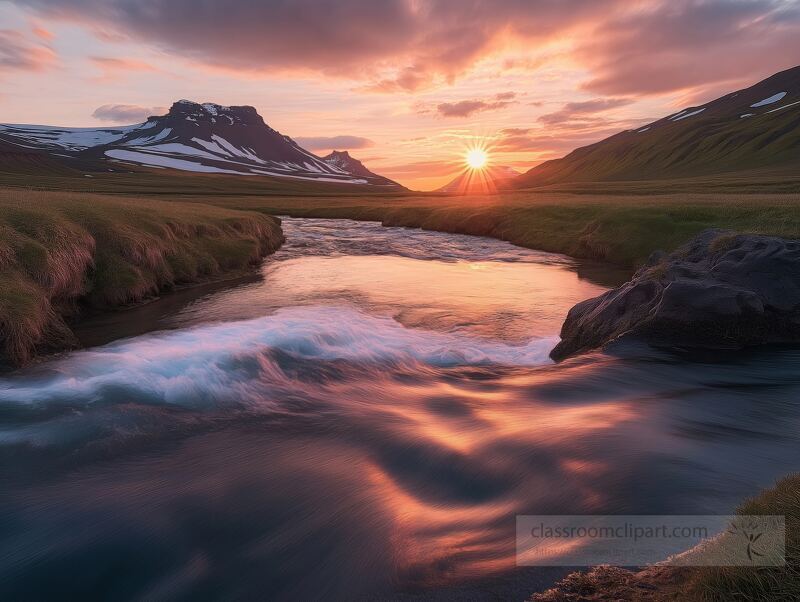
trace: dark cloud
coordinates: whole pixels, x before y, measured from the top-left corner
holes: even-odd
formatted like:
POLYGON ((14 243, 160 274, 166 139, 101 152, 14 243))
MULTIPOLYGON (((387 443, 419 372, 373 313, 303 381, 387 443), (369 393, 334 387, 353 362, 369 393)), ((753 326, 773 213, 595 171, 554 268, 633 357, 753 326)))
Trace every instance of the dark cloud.
POLYGON ((548 125, 562 124, 578 120, 582 120, 587 122, 598 121, 588 116, 631 104, 635 101, 628 98, 607 98, 605 99, 595 99, 587 101, 566 103, 560 110, 540 116, 539 121, 548 125))
MULTIPOLYGON (((203 64, 235 70, 311 72, 350 77, 363 82, 363 89, 385 92, 415 91, 439 82, 450 82, 492 51, 508 47, 508 41, 523 41, 532 48, 541 48, 542 56, 506 60, 506 69, 540 69, 550 60, 544 43, 561 38, 572 39, 570 54, 590 73, 585 88, 601 95, 620 96, 687 90, 724 81, 751 81, 796 63, 800 52, 800 4, 795 0, 495 0, 343 0, 145 0, 11 0, 36 14, 81 22, 95 32, 141 40, 203 64)), ((5 51, 5 63, 26 63, 19 53, 5 51)))
POLYGON ((345 135, 340 135, 329 137, 297 137, 293 139, 303 147, 309 150, 341 150, 362 149, 374 146, 374 142, 367 138, 357 136, 345 135))
POLYGON ((107 121, 115 123, 136 123, 146 121, 149 116, 156 115, 160 115, 166 113, 167 109, 163 107, 142 107, 137 105, 121 104, 107 104, 99 107, 93 112, 92 117, 103 121, 107 121))
POLYGON ((56 59, 55 53, 48 47, 31 41, 21 32, 6 29, 0 31, 0 70, 17 70, 40 71, 53 65, 56 59))
POLYGON ((198 2, 194 0, 149 0, 141 3, 128 0, 14 0, 17 4, 47 16, 78 21, 105 33, 113 32, 151 42, 166 50, 219 67, 263 71, 280 69, 307 70, 372 80, 374 89, 389 91, 417 89, 436 78, 452 79, 509 36, 542 40, 603 16, 624 0, 572 0, 567 4, 558 0, 473 0, 464 4, 446 0, 235 0, 198 2))
POLYGON ((456 102, 449 102, 439 103, 436 107, 436 111, 440 116, 447 117, 458 117, 463 118, 468 117, 476 113, 489 110, 495 110, 505 108, 516 103, 513 99, 517 96, 515 92, 503 92, 495 95, 492 99, 486 100, 464 100, 456 102))
POLYGON ((664 0, 648 10, 635 12, 623 18, 603 22, 589 41, 579 49, 578 57, 590 70, 592 77, 585 85, 587 90, 610 95, 660 93, 699 87, 708 88, 725 81, 752 82, 782 69, 796 65, 800 54, 800 4, 794 0, 664 0))

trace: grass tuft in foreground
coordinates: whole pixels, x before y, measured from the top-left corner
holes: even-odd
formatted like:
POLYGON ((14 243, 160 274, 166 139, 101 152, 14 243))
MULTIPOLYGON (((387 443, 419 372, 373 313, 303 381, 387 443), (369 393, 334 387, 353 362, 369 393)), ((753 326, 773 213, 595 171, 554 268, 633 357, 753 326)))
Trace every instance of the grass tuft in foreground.
POLYGON ((615 567, 599 566, 585 572, 572 573, 551 589, 531 597, 531 602, 564 602, 582 600, 611 601, 633 601, 650 600, 655 602, 672 601, 725 602, 736 600, 747 601, 800 601, 800 474, 794 474, 784 478, 771 488, 744 503, 736 512, 741 515, 783 515, 786 519, 786 565, 781 567, 693 567, 653 566, 637 572, 615 567))
POLYGON ((116 307, 143 301, 177 285, 198 282, 252 267, 265 255, 277 249, 283 240, 278 220, 266 215, 203 205, 94 195, 82 193, 61 193, 0 190, 0 357, 18 365, 29 361, 37 350, 62 349, 74 344, 74 338, 64 318, 74 314, 82 304, 98 307, 116 307))
POLYGON ((776 486, 747 501, 738 509, 738 513, 744 515, 784 515, 786 519, 786 565, 782 567, 749 568, 745 567, 700 568, 695 570, 690 582, 689 593, 700 600, 760 600, 789 601, 800 600, 800 473, 785 478, 778 482, 776 486))

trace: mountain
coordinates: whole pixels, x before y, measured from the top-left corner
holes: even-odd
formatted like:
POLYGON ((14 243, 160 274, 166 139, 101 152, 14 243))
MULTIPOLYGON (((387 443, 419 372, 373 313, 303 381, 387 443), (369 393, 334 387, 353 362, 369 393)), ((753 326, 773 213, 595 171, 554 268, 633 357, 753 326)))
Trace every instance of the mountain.
POLYGON ((80 169, 116 165, 134 165, 199 173, 262 176, 292 180, 369 186, 375 185, 402 190, 400 185, 369 172, 369 178, 328 162, 302 148, 290 138, 269 127, 253 106, 226 106, 182 100, 173 104, 167 115, 150 117, 145 123, 127 126, 100 128, 68 128, 31 125, 0 125, 0 149, 11 146, 27 153, 59 160, 63 164, 80 169))
POLYGON ((501 188, 507 188, 511 180, 517 178, 520 174, 511 167, 503 166, 488 166, 480 170, 467 169, 447 184, 436 191, 445 193, 458 194, 474 194, 494 192, 501 188))
POLYGON ((334 151, 322 158, 324 162, 331 166, 342 170, 350 174, 364 178, 370 184, 377 186, 385 186, 389 187, 402 188, 399 184, 389 179, 374 173, 364 166, 362 162, 354 158, 346 151, 334 151))
POLYGON ((576 149, 561 159, 551 160, 533 168, 515 180, 515 187, 524 188, 558 183, 596 181, 647 180, 711 175, 760 168, 777 168, 794 172, 800 167, 800 66, 776 74, 748 88, 731 93, 703 105, 690 107, 634 130, 624 131, 594 144, 576 149))

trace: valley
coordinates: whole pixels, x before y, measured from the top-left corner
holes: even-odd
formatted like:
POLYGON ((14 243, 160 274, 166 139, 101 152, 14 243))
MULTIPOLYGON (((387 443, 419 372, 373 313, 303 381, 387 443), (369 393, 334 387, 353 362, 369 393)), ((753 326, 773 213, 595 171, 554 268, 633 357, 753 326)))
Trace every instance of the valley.
MULTIPOLYGON (((38 46, 16 30, 0 30, 0 80, 18 68, 43 86, 55 65, 86 86, 104 91, 103 104, 77 88, 43 111, 38 94, 2 90, 0 103, 17 111, 0 128, 0 465, 0 599, 535 600, 539 602, 798 599, 800 584, 798 469, 800 365, 800 67, 765 60, 766 33, 737 64, 715 73, 726 52, 704 48, 727 10, 723 3, 664 3, 665 32, 642 27, 642 43, 604 64, 609 39, 581 20, 560 40, 547 37, 560 6, 517 6, 521 15, 492 26, 504 3, 472 2, 457 8, 481 18, 464 31, 449 29, 464 16, 425 0, 384 5, 297 3, 246 3, 137 6, 131 27, 114 31, 126 3, 38 8, 15 14, 38 46), (603 537, 539 538, 524 519, 556 517, 595 527, 623 519, 729 517, 735 513, 784 519, 768 565, 752 523, 652 546, 646 538, 629 544, 646 555, 607 567, 603 537), (254 16, 256 36, 248 37, 224 26, 234 15, 254 16), (399 39, 423 20, 437 25, 413 44, 399 39), (673 64, 675 47, 698 40, 703 50, 673 64), (690 6, 704 11, 695 27, 673 20, 690 6), (734 554, 704 566, 698 559, 732 543, 734 554), (212 14, 208 29, 162 37, 172 27, 189 28, 212 14), (613 78, 612 65, 641 70, 638 57, 648 57, 642 74, 613 78), (349 18, 340 40, 323 21, 349 18), (469 94, 458 92, 462 76, 480 79, 469 94), (375 14, 381 18, 369 40, 359 39, 375 14), (84 27, 86 51, 69 47, 84 27), (57 36, 40 25, 50 19, 64 27, 57 36), (672 39, 668 57, 648 50, 672 39), (96 45, 114 47, 113 57, 90 52, 96 45), (679 558, 689 566, 648 566, 679 558), (402 47, 402 62, 391 62, 394 45, 402 47), (145 35, 135 27, 154 15, 145 35), (138 43, 140 55, 120 56, 138 43)), ((739 3, 731 40, 749 27, 781 37, 800 14, 778 3, 761 12, 739 3)), ((658 9, 655 3, 618 16, 612 38, 624 40, 658 9)), ((603 2, 570 10, 612 12, 603 2)), ((790 56, 797 36, 779 46, 790 56)))

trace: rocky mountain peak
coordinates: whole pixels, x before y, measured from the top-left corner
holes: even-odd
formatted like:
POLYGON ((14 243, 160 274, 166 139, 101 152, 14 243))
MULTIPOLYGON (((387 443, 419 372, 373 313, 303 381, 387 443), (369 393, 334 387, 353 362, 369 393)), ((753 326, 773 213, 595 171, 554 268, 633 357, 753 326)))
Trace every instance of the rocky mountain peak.
POLYGON ((188 100, 179 100, 172 105, 166 117, 185 119, 189 121, 215 123, 219 121, 224 124, 235 125, 250 125, 265 126, 264 120, 253 106, 244 105, 240 106, 227 106, 214 103, 199 103, 188 100))

